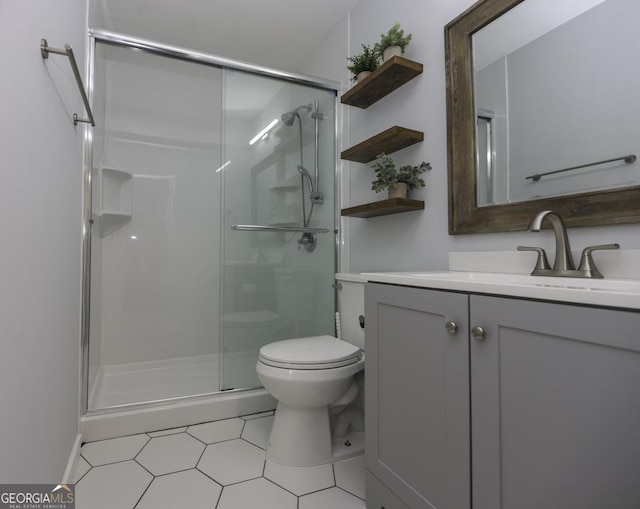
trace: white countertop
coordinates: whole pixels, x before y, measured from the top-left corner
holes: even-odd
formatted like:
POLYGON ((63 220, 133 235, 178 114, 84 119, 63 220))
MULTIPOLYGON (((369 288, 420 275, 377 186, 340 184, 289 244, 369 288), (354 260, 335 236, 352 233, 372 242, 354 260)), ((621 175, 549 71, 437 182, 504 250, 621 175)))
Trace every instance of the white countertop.
POLYGON ((517 297, 564 302, 640 310, 640 279, 592 279, 532 276, 523 274, 457 271, 443 271, 439 272, 416 272, 362 273, 361 277, 367 281, 426 288, 517 297))

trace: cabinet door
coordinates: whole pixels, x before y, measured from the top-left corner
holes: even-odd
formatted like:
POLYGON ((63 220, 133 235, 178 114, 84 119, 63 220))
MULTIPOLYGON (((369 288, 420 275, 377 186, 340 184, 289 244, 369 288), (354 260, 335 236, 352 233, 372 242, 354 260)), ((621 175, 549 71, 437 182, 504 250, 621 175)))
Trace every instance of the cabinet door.
POLYGON ((481 296, 470 296, 470 325, 485 328, 485 339, 471 339, 472 457, 473 509, 638 509, 640 505, 640 313, 481 296))
MULTIPOLYGON (((410 509, 468 509, 470 505, 469 432, 468 296, 464 294, 368 283, 365 292, 366 344, 365 393, 366 445, 365 449, 367 468, 410 509), (448 333, 445 324, 449 321, 456 322, 457 333, 448 333)), ((367 508, 378 509, 382 505, 372 498, 376 494, 367 489, 367 508)))

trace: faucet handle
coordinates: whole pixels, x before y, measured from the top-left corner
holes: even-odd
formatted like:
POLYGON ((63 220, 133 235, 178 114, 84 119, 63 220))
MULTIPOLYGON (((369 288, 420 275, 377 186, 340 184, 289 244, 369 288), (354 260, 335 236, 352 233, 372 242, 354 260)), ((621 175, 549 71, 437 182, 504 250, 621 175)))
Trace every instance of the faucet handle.
POLYGON ((598 250, 615 250, 621 248, 617 242, 612 244, 598 245, 585 248, 582 253, 580 265, 578 270, 584 272, 586 276, 584 277, 599 278, 599 279, 604 277, 597 268, 592 257, 592 252, 598 250))
POLYGON ((551 270, 551 267, 549 263, 544 249, 538 247, 522 246, 518 246, 517 249, 519 251, 533 251, 538 253, 537 261, 534 270, 532 274, 536 273, 542 270, 551 270))

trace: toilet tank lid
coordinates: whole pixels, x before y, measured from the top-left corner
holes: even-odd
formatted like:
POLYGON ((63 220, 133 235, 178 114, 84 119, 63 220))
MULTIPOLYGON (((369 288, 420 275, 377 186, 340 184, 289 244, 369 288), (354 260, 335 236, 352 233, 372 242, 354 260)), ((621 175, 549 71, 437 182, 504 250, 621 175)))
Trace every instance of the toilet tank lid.
POLYGON ((335 280, 340 281, 348 281, 352 282, 365 283, 366 279, 362 278, 360 273, 336 273, 335 276, 335 280))
POLYGON ((339 362, 351 358, 359 357, 361 353, 359 348, 345 341, 340 340, 331 336, 326 335, 292 339, 279 341, 265 345, 260 350, 260 357, 267 360, 282 363, 288 363, 304 365, 339 362))

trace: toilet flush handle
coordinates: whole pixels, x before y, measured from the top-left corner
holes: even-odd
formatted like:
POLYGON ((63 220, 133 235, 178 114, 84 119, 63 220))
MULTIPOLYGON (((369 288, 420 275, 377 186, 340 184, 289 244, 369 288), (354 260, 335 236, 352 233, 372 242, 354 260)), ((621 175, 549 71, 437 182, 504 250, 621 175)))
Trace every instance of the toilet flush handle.
POLYGON ((359 321, 360 328, 363 329, 365 328, 365 319, 364 315, 359 315, 358 319, 359 321))

